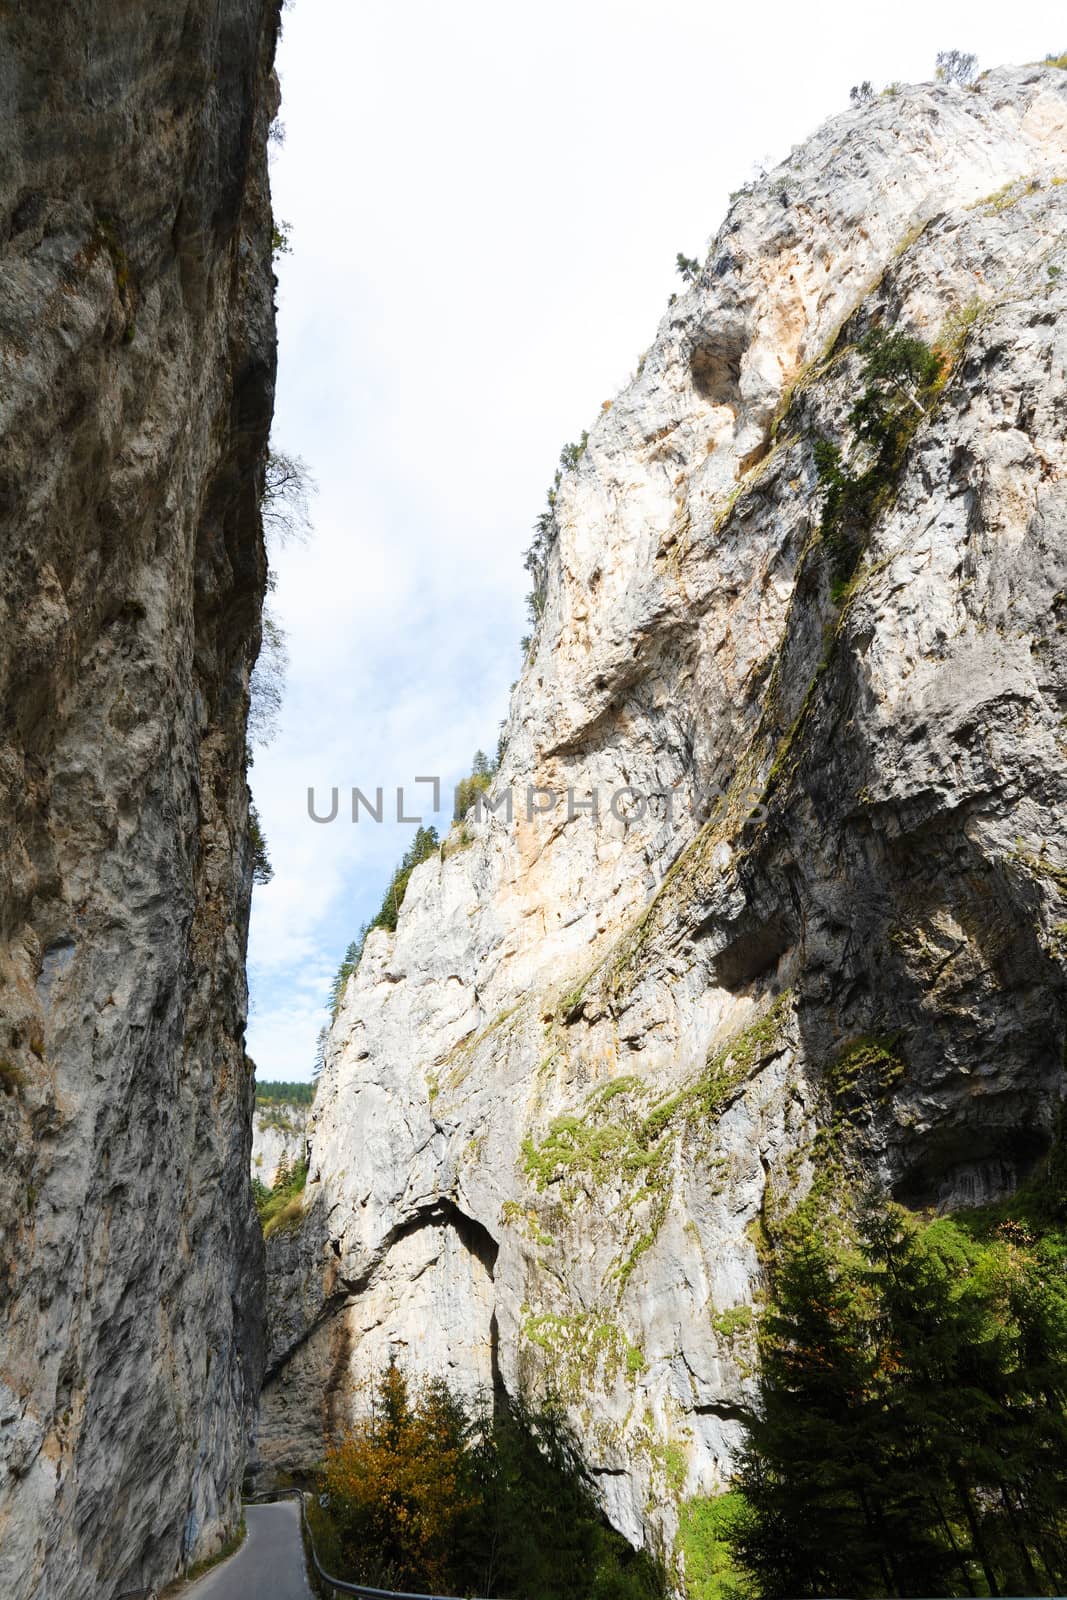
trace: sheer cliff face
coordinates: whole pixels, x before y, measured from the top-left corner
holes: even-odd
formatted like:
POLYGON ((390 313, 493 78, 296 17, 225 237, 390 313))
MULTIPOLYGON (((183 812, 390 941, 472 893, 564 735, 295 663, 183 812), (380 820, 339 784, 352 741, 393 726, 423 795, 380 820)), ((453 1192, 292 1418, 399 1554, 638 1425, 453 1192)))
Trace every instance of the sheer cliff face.
POLYGON ((277 0, 196 0, 181 6, 71 1, 3 9, 0 19, 0 667, 0 1259, 0 1589, 6 1597, 108 1596, 173 1576, 181 1562, 212 1551, 234 1525, 245 1435, 261 1367, 261 1246, 248 1191, 251 1086, 243 1058, 244 950, 250 883, 243 727, 265 575, 258 503, 274 373, 270 214, 264 150, 277 95, 272 70, 277 0))
POLYGON ((1043 69, 992 72, 973 90, 928 85, 836 118, 732 208, 698 280, 671 306, 635 379, 605 413, 560 489, 544 616, 514 699, 497 798, 512 789, 516 817, 474 820, 412 878, 396 935, 373 932, 334 1026, 317 1107, 302 1268, 287 1244, 285 1304, 276 1303, 261 1449, 266 1460, 314 1456, 314 1428, 344 1419, 357 1382, 387 1349, 470 1381, 552 1383, 566 1398, 612 1517, 632 1537, 671 1533, 677 1499, 719 1485, 753 1384, 753 1324, 765 1291, 758 1246, 767 1220, 831 1171, 875 1181, 913 1205, 962 1203, 1009 1187, 1047 1149, 1062 1093, 1067 890, 1067 489, 1062 400, 1067 363, 1067 73, 1043 69), (940 381, 918 401, 869 515, 852 518, 856 570, 841 576, 814 444, 836 444, 854 474, 872 460, 849 416, 870 375, 860 341, 873 328, 910 335, 941 351, 940 381), (598 788, 602 815, 526 812, 528 784, 584 800, 598 788))

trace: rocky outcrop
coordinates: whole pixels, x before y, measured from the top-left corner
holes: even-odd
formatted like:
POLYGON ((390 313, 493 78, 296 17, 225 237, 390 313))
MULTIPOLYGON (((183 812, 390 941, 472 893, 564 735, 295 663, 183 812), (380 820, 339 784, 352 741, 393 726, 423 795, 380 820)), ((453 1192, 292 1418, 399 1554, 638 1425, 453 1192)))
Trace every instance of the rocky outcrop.
POLYGON ((495 1378, 494 1275, 497 1247, 490 1234, 444 1199, 406 1217, 385 1241, 359 1283, 344 1278, 332 1243, 322 1237, 322 1212, 315 1211, 296 1229, 272 1233, 267 1241, 268 1339, 266 1390, 250 1467, 258 1488, 271 1488, 290 1468, 317 1466, 325 1440, 337 1437, 365 1404, 367 1382, 396 1355, 411 1369, 445 1377, 456 1391, 472 1398, 491 1393, 495 1378), (309 1264, 325 1261, 325 1273, 309 1272, 309 1264))
POLYGON ((12 1600, 112 1595, 169 1579, 188 1561, 211 1553, 234 1528, 248 1421, 262 1369, 262 1249, 248 1187, 252 1081, 243 1056, 245 942, 250 886, 244 727, 266 573, 259 509, 275 364, 266 137, 276 109, 276 0, 194 0, 180 7, 74 1, 3 8, 0 18, 0 372, 0 1230, 0 1591, 12 1600))
MULTIPOLYGON (((972 89, 927 84, 839 116, 732 206, 698 278, 670 307, 637 376, 601 417, 557 491, 541 622, 513 701, 492 815, 473 815, 412 878, 395 935, 373 931, 334 1025, 318 1092, 302 1271, 265 1394, 265 1432, 282 1438, 284 1397, 330 1384, 329 1427, 359 1406, 358 1382, 391 1349, 423 1367, 490 1365, 496 1383, 551 1385, 566 1399, 612 1519, 634 1540, 672 1536, 678 1498, 720 1486, 753 1392, 753 1329, 765 1291, 760 1242, 772 1216, 829 1175, 855 1173, 915 1205, 956 1205, 1010 1188, 1048 1148, 1062 1095, 1067 897, 1067 457, 1061 411, 1067 352, 1067 73, 1037 69, 991 72, 972 89), (938 352, 931 377, 896 391, 892 448, 862 435, 852 407, 873 384, 870 331, 905 335, 938 352)), ((307 1427, 288 1446, 307 1461, 318 1446, 307 1427)))

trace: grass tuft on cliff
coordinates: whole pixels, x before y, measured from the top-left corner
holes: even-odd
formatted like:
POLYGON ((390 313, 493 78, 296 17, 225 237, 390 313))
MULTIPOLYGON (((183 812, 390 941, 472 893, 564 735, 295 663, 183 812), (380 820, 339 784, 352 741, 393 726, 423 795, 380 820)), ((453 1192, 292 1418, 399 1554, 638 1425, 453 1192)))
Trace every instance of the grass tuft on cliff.
POLYGON ((264 1238, 269 1239, 274 1233, 297 1229, 303 1218, 303 1195, 307 1178, 307 1159, 299 1160, 290 1168, 284 1156, 276 1172, 273 1188, 269 1189, 257 1178, 252 1179, 253 1194, 264 1238))
POLYGON ((825 493, 819 530, 830 560, 833 599, 839 603, 864 551, 871 527, 890 501, 911 440, 943 387, 948 364, 942 355, 918 339, 876 327, 859 343, 864 389, 848 414, 854 445, 847 461, 839 445, 820 437, 812 442, 816 470, 825 493))

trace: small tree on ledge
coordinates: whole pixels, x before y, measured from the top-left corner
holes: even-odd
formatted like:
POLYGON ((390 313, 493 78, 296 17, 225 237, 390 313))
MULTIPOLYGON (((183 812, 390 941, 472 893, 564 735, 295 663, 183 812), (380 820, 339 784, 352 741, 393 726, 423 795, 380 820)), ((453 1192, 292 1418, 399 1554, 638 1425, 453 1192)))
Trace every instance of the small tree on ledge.
POLYGON ((939 82, 952 83, 965 87, 970 85, 976 77, 978 62, 975 54, 953 49, 938 52, 936 59, 936 77, 939 82))

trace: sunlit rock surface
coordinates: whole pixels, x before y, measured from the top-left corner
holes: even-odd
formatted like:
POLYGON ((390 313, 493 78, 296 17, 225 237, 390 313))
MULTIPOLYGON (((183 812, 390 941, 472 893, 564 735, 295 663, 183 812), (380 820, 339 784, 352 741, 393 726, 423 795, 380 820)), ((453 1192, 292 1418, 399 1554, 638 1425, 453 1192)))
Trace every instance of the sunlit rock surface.
POLYGON ((754 1384, 754 1323, 766 1290, 759 1251, 767 1216, 806 1192, 825 1159, 831 1124, 855 1169, 912 1205, 952 1205, 1004 1191, 1045 1151, 1063 1091, 1064 953, 1067 948, 1067 497, 1063 405, 1067 360, 1067 72, 1019 68, 991 72, 973 89, 925 85, 836 117, 732 206, 697 281, 670 306, 636 377, 600 418, 560 490, 543 621, 514 695, 496 798, 513 791, 515 818, 475 819, 412 877, 396 935, 373 932, 334 1026, 316 1104, 308 1217, 278 1279, 262 1440, 265 1458, 306 1464, 361 1402, 359 1385, 390 1350, 416 1368, 553 1387, 564 1395, 612 1519, 631 1538, 672 1537, 679 1498, 721 1485, 754 1384), (918 425, 851 584, 831 590, 814 438, 849 444, 848 413, 864 383, 858 341, 873 327, 905 332, 943 350, 947 382, 918 425), (600 798, 601 815, 526 812, 527 785, 600 798), (310 1414, 327 1372, 330 1401, 310 1414))

